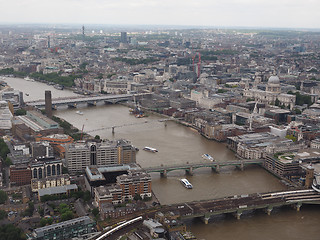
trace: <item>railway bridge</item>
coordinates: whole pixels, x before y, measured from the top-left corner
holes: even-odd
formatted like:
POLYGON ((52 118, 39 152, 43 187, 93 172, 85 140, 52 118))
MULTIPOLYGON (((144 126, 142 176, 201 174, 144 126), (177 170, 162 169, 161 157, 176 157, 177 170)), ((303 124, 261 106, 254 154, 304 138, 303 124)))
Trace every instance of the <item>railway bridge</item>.
POLYGON ((164 165, 153 167, 144 168, 145 171, 149 173, 154 172, 159 172, 162 177, 166 177, 168 172, 176 170, 185 170, 187 174, 188 174, 192 175, 194 170, 200 168, 211 168, 214 172, 219 172, 221 167, 228 166, 235 166, 242 170, 243 170, 245 166, 250 165, 262 165, 263 161, 264 160, 257 160, 253 159, 255 160, 235 160, 222 162, 212 161, 196 163, 190 163, 175 165, 164 165))
POLYGON ((277 207, 287 206, 291 206, 299 212, 301 207, 304 204, 320 204, 320 193, 317 192, 311 189, 305 189, 303 190, 299 190, 278 192, 259 194, 259 193, 244 195, 237 195, 214 200, 193 202, 163 206, 161 210, 163 212, 176 212, 180 214, 181 219, 197 218, 201 218, 206 225, 212 216, 223 214, 233 214, 238 219, 240 219, 243 213, 256 210, 262 210, 270 215, 273 209, 277 207))

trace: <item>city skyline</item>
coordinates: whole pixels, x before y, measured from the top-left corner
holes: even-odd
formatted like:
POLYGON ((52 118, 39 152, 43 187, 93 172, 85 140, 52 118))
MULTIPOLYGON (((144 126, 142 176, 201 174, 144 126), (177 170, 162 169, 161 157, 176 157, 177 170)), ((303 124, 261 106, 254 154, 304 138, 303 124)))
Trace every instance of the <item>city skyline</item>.
POLYGON ((166 0, 162 1, 154 0, 136 0, 132 1, 124 0, 120 1, 108 0, 109 1, 95 0, 91 1, 85 0, 76 1, 72 0, 66 1, 59 0, 54 3, 47 1, 32 0, 26 1, 15 0, 11 1, 5 1, 1 0, 0 19, 0 24, 25 23, 73 24, 81 24, 142 25, 166 25, 189 26, 239 27, 276 28, 319 28, 317 21, 317 13, 320 9, 320 2, 313 0, 302 1, 298 0, 289 1, 285 0, 277 1, 273 0, 269 1, 238 0, 216 1, 200 0, 202 1, 180 0, 170 1, 166 0))

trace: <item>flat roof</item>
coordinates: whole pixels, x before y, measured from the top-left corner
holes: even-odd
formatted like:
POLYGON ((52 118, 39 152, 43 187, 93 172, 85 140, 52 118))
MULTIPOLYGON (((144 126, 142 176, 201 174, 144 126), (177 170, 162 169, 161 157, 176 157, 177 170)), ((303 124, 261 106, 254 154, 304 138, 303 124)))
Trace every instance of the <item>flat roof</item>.
POLYGON ((81 217, 58 223, 47 226, 45 226, 40 228, 34 229, 34 232, 38 238, 39 237, 44 236, 44 233, 50 231, 58 229, 62 229, 68 226, 69 225, 73 225, 78 223, 84 221, 88 224, 89 223, 94 222, 91 218, 87 216, 82 216, 84 217, 81 217))
POLYGON ((73 190, 78 189, 77 185, 76 184, 72 184, 70 185, 60 186, 47 188, 41 189, 38 190, 38 194, 40 197, 46 195, 60 194, 65 193, 69 190, 73 190))

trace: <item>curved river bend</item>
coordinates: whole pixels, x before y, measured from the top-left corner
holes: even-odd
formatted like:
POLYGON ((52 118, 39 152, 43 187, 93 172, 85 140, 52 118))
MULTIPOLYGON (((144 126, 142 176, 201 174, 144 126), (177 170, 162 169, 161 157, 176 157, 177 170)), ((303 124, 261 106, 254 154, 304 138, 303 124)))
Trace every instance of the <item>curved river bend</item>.
MULTIPOLYGON (((84 131, 93 135, 99 135, 103 138, 114 139, 124 138, 131 141, 133 145, 141 149, 137 154, 137 162, 144 167, 204 161, 201 156, 204 152, 211 155, 218 161, 226 161, 235 159, 234 155, 224 144, 207 140, 191 129, 169 121, 166 128, 160 117, 155 116, 139 119, 129 114, 128 108, 120 105, 104 105, 93 107, 81 107, 82 115, 76 114, 77 109, 60 109, 54 112, 55 115, 68 121, 80 129, 84 126, 84 131), (144 145, 159 149, 159 153, 153 153, 142 151, 144 145), (111 126, 120 126, 115 128, 115 135, 111 131, 111 126)), ((193 176, 186 176, 184 171, 175 171, 168 173, 168 178, 160 178, 160 174, 152 174, 153 190, 161 203, 167 204, 217 198, 234 195, 282 190, 286 189, 279 180, 259 167, 251 166, 242 171, 229 167, 222 168, 219 174, 214 173, 209 169, 196 169, 193 176), (191 191, 181 185, 179 179, 185 177, 195 186, 191 191)), ((289 240, 296 239, 319 239, 318 224, 320 220, 320 211, 319 207, 302 206, 300 213, 290 208, 273 211, 270 217, 264 213, 258 212, 243 216, 240 221, 228 216, 212 219, 208 225, 196 220, 188 221, 187 224, 191 231, 200 239, 212 240, 217 239, 231 240, 258 239, 266 240, 275 239, 289 240)), ((42 83, 25 81, 24 79, 9 78, 5 79, 11 87, 29 94, 25 97, 25 101, 43 99, 45 90, 52 90, 52 98, 71 96, 76 95, 68 90, 61 91, 42 83)))

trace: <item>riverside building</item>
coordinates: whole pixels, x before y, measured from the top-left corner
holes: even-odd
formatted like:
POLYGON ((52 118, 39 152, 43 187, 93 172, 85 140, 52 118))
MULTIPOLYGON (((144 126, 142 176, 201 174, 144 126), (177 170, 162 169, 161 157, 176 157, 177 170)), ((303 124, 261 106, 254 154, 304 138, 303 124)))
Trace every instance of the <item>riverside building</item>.
POLYGON ((66 151, 65 156, 67 166, 70 173, 76 173, 83 172, 87 166, 106 166, 132 163, 136 162, 136 150, 129 142, 125 140, 111 141, 106 140, 101 142, 79 142, 70 144, 65 146, 66 151))

